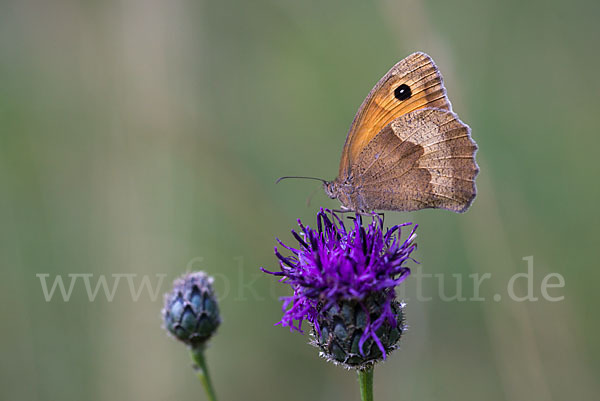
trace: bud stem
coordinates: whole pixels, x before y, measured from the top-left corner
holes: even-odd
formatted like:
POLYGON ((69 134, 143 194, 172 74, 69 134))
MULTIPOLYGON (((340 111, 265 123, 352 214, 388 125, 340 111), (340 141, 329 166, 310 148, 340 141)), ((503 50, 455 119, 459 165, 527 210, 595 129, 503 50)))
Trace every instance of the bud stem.
POLYGON ((194 369, 203 386, 209 401, 217 401, 216 395, 214 390, 212 384, 206 363, 204 356, 204 346, 200 346, 191 348, 191 356, 194 363, 194 369))
POLYGON ((374 369, 372 364, 364 369, 357 370, 360 390, 361 396, 361 401, 373 401, 373 375, 374 369))

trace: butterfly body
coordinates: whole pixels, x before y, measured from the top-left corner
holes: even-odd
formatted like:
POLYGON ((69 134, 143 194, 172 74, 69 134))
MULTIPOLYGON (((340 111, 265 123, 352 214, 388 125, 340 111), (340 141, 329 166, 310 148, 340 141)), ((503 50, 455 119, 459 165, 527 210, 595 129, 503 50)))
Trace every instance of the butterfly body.
POLYGON ((440 208, 462 213, 471 205, 476 193, 474 180, 479 170, 474 158, 477 147, 470 135, 470 128, 453 113, 439 71, 429 56, 422 53, 414 53, 398 63, 381 79, 369 94, 359 109, 350 129, 343 148, 338 177, 332 181, 323 183, 327 195, 340 201, 343 209, 364 212, 379 210, 409 211, 427 208, 440 208))

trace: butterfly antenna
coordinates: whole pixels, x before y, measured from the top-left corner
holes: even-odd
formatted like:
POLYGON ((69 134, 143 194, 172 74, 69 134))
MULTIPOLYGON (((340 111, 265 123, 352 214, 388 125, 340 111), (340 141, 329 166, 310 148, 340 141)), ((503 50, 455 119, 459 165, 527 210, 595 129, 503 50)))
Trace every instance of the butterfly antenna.
POLYGON ((316 180, 320 181, 324 183, 327 183, 327 181, 323 179, 314 177, 300 176, 284 176, 279 178, 278 178, 275 183, 277 184, 281 181, 285 179, 307 179, 316 180))
POLYGON ((316 189, 312 191, 312 192, 307 199, 306 202, 307 207, 309 207, 312 199, 313 197, 320 188, 316 188, 316 189))

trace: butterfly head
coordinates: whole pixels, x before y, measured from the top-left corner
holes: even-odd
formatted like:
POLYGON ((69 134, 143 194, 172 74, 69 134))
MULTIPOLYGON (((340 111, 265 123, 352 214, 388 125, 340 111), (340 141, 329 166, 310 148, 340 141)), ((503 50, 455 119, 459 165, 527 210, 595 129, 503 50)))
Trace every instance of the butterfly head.
POLYGON ((332 199, 338 199, 342 203, 342 207, 346 208, 350 203, 350 194, 354 191, 351 185, 344 182, 337 178, 332 181, 325 181, 323 184, 324 189, 327 196, 332 199))
POLYGON ((338 197, 339 192, 339 188, 337 183, 335 179, 334 181, 326 181, 323 183, 323 187, 327 196, 332 199, 334 199, 338 197))
POLYGON ((362 208, 356 202, 355 192, 352 185, 339 180, 337 177, 334 181, 325 181, 323 185, 326 195, 332 199, 337 199, 341 204, 341 208, 344 210, 358 210, 362 208))

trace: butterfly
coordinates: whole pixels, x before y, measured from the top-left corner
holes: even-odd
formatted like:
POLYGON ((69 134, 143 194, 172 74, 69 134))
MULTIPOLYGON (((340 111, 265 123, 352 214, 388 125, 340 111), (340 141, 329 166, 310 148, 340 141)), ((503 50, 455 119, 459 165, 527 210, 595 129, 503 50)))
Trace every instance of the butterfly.
POLYGON ((453 111, 444 86, 442 76, 430 56, 420 52, 410 55, 393 66, 373 88, 360 107, 349 130, 343 149, 337 178, 331 181, 322 180, 325 192, 332 199, 336 198, 340 201, 342 210, 369 213, 377 210, 412 211, 428 208, 439 208, 461 213, 468 209, 476 195, 475 179, 479 170, 475 160, 477 146, 471 137, 469 126, 463 123, 453 111))

